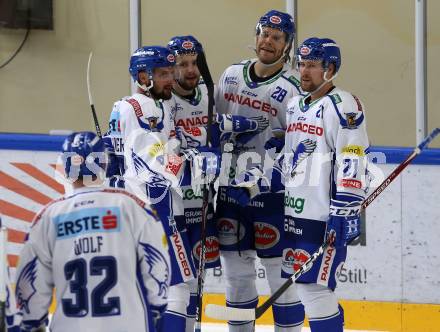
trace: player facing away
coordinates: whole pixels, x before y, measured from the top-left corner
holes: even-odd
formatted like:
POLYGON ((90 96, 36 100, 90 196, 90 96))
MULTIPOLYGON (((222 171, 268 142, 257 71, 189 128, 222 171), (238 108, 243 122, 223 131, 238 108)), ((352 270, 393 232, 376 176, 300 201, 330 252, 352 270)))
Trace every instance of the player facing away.
POLYGON ((369 144, 366 129, 365 115, 362 103, 356 96, 337 87, 332 83, 341 66, 341 56, 339 47, 333 40, 326 38, 309 38, 302 43, 298 50, 298 63, 302 90, 307 92, 307 96, 296 96, 289 102, 287 110, 287 129, 285 139, 283 169, 285 177, 285 207, 284 234, 288 241, 288 247, 284 249, 282 274, 288 278, 330 235, 332 244, 307 272, 296 281, 297 291, 310 322, 310 327, 313 332, 343 332, 343 310, 339 305, 334 290, 336 286, 336 276, 345 262, 347 251, 347 244, 360 235, 360 225, 359 212, 368 188, 366 161, 369 144))
POLYGON ((57 306, 51 321, 51 331, 156 331, 155 325, 166 307, 170 276, 170 267, 166 240, 162 225, 148 205, 125 191, 117 189, 105 189, 101 184, 105 175, 106 155, 103 141, 92 132, 77 132, 67 137, 63 145, 61 158, 66 176, 73 186, 74 193, 51 202, 35 217, 26 243, 21 253, 17 270, 16 291, 16 300, 23 316, 22 331, 29 331, 46 325, 54 288, 57 306))
MULTIPOLYGON (((219 81, 216 105, 217 113, 243 116, 260 122, 262 118, 269 123, 256 135, 234 134, 230 137, 229 146, 233 146, 230 178, 255 165, 263 164, 266 152, 264 145, 272 136, 272 130, 282 130, 286 128, 285 112, 288 100, 301 93, 296 72, 291 69, 289 63, 289 55, 295 31, 293 19, 290 15, 276 10, 271 10, 262 16, 257 23, 255 51, 257 59, 245 60, 226 69, 219 81)), ((266 275, 272 292, 278 289, 284 281, 280 275, 282 250, 285 246, 280 235, 283 230, 284 192, 270 194, 258 195, 247 206, 241 207, 234 198, 234 191, 224 183, 219 189, 216 213, 223 267, 225 272, 227 306, 243 308, 256 308, 258 300, 256 281, 255 261, 257 254, 266 269, 266 275)), ((304 310, 296 294, 295 287, 291 288, 273 304, 275 331, 300 331, 304 317, 304 310)), ((254 331, 254 321, 229 321, 229 331, 254 331)))
MULTIPOLYGON (((167 47, 176 56, 175 79, 173 87, 175 106, 174 118, 177 135, 181 142, 181 149, 209 149, 206 140, 206 133, 208 122, 208 97, 206 85, 200 81, 200 73, 196 64, 197 56, 203 49, 199 41, 189 34, 188 36, 174 36, 169 42, 167 47)), ((194 279, 175 286, 179 291, 170 294, 168 308, 164 320, 164 330, 182 331, 193 332, 196 315, 197 297, 197 280, 194 279)), ((196 266, 198 266, 201 246, 201 228, 203 209, 203 195, 191 173, 191 167, 185 167, 184 173, 184 179, 181 184, 182 189, 185 220, 192 253, 196 266)), ((215 223, 213 219, 212 193, 211 189, 209 201, 206 224, 206 243, 205 268, 212 268, 220 265, 219 245, 215 223)))

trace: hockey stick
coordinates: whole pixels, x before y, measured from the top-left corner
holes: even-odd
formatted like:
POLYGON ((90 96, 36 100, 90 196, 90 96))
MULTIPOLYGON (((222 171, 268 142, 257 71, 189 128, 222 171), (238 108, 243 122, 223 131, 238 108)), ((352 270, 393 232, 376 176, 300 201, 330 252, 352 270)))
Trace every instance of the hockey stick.
POLYGON ((90 52, 88 61, 87 70, 87 82, 88 96, 91 109, 97 135, 101 138, 102 138, 101 130, 99 124, 94 105, 91 92, 90 75, 90 69, 91 61, 93 53, 91 52, 90 52))
POLYGON ((6 289, 7 285, 6 284, 7 262, 6 246, 7 236, 7 228, 3 226, 0 218, 0 332, 6 332, 6 289))
MULTIPOLYGON (((330 244, 326 241, 311 256, 285 283, 260 306, 254 309, 245 309, 228 307, 212 304, 207 304, 205 311, 206 315, 212 318, 220 320, 231 320, 242 321, 255 320, 262 316, 282 294, 289 287, 303 274, 308 270, 320 255, 322 255, 325 250, 330 244)), ((407 158, 407 159, 400 164, 396 168, 376 189, 364 202, 361 206, 361 211, 368 207, 371 203, 409 164, 440 132, 440 128, 436 128, 421 142, 407 158)))
MULTIPOLYGON (((206 246, 206 228, 209 199, 209 189, 210 183, 204 185, 203 196, 201 231, 200 248, 197 285, 197 304, 196 313, 195 332, 200 332, 201 330, 203 296, 204 279, 206 246)), ((211 141, 211 130, 213 113, 214 99, 214 84, 207 64, 205 55, 202 50, 197 56, 197 65, 201 75, 207 87, 208 99, 208 115, 207 132, 206 145, 208 146, 211 141)))

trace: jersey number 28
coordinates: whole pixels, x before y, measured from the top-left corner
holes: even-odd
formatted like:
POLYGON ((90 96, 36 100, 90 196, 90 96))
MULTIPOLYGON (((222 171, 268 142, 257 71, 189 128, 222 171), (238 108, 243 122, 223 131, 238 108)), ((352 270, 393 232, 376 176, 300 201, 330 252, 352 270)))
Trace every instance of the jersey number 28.
POLYGON ((91 315, 95 317, 120 315, 120 301, 119 297, 109 297, 106 302, 104 299, 106 295, 117 283, 117 264, 116 259, 112 256, 99 256, 91 258, 88 272, 86 259, 80 258, 67 262, 64 267, 64 274, 67 281, 70 281, 70 292, 75 295, 75 299, 62 298, 62 308, 65 315, 69 317, 85 317, 89 312, 91 306, 91 315), (90 292, 90 302, 89 299, 89 292, 87 285, 89 275, 92 276, 100 276, 104 274, 105 278, 90 292))

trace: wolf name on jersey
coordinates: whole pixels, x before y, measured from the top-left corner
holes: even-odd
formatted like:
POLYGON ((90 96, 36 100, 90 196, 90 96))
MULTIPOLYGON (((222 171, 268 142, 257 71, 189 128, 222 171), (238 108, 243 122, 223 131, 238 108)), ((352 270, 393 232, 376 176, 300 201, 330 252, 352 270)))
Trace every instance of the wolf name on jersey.
POLYGON ((84 187, 76 190, 72 196, 62 198, 49 204, 35 219, 30 232, 28 240, 21 254, 17 274, 16 299, 23 315, 23 326, 30 329, 38 327, 46 320, 52 297, 52 288, 56 289, 57 307, 51 321, 51 331, 126 331, 130 330, 155 331, 149 311, 151 306, 162 307, 167 304, 167 296, 171 275, 166 238, 161 224, 153 212, 140 200, 124 191, 111 189, 93 189, 84 187))

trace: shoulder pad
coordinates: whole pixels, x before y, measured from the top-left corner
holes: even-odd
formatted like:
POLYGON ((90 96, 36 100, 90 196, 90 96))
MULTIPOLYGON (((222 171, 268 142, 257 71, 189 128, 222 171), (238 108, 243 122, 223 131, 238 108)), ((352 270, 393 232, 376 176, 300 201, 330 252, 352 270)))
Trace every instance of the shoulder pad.
POLYGON ((345 91, 340 90, 329 94, 328 96, 331 100, 339 119, 342 128, 347 129, 355 129, 359 127, 364 120, 364 115, 362 103, 360 101, 357 97, 345 91))

